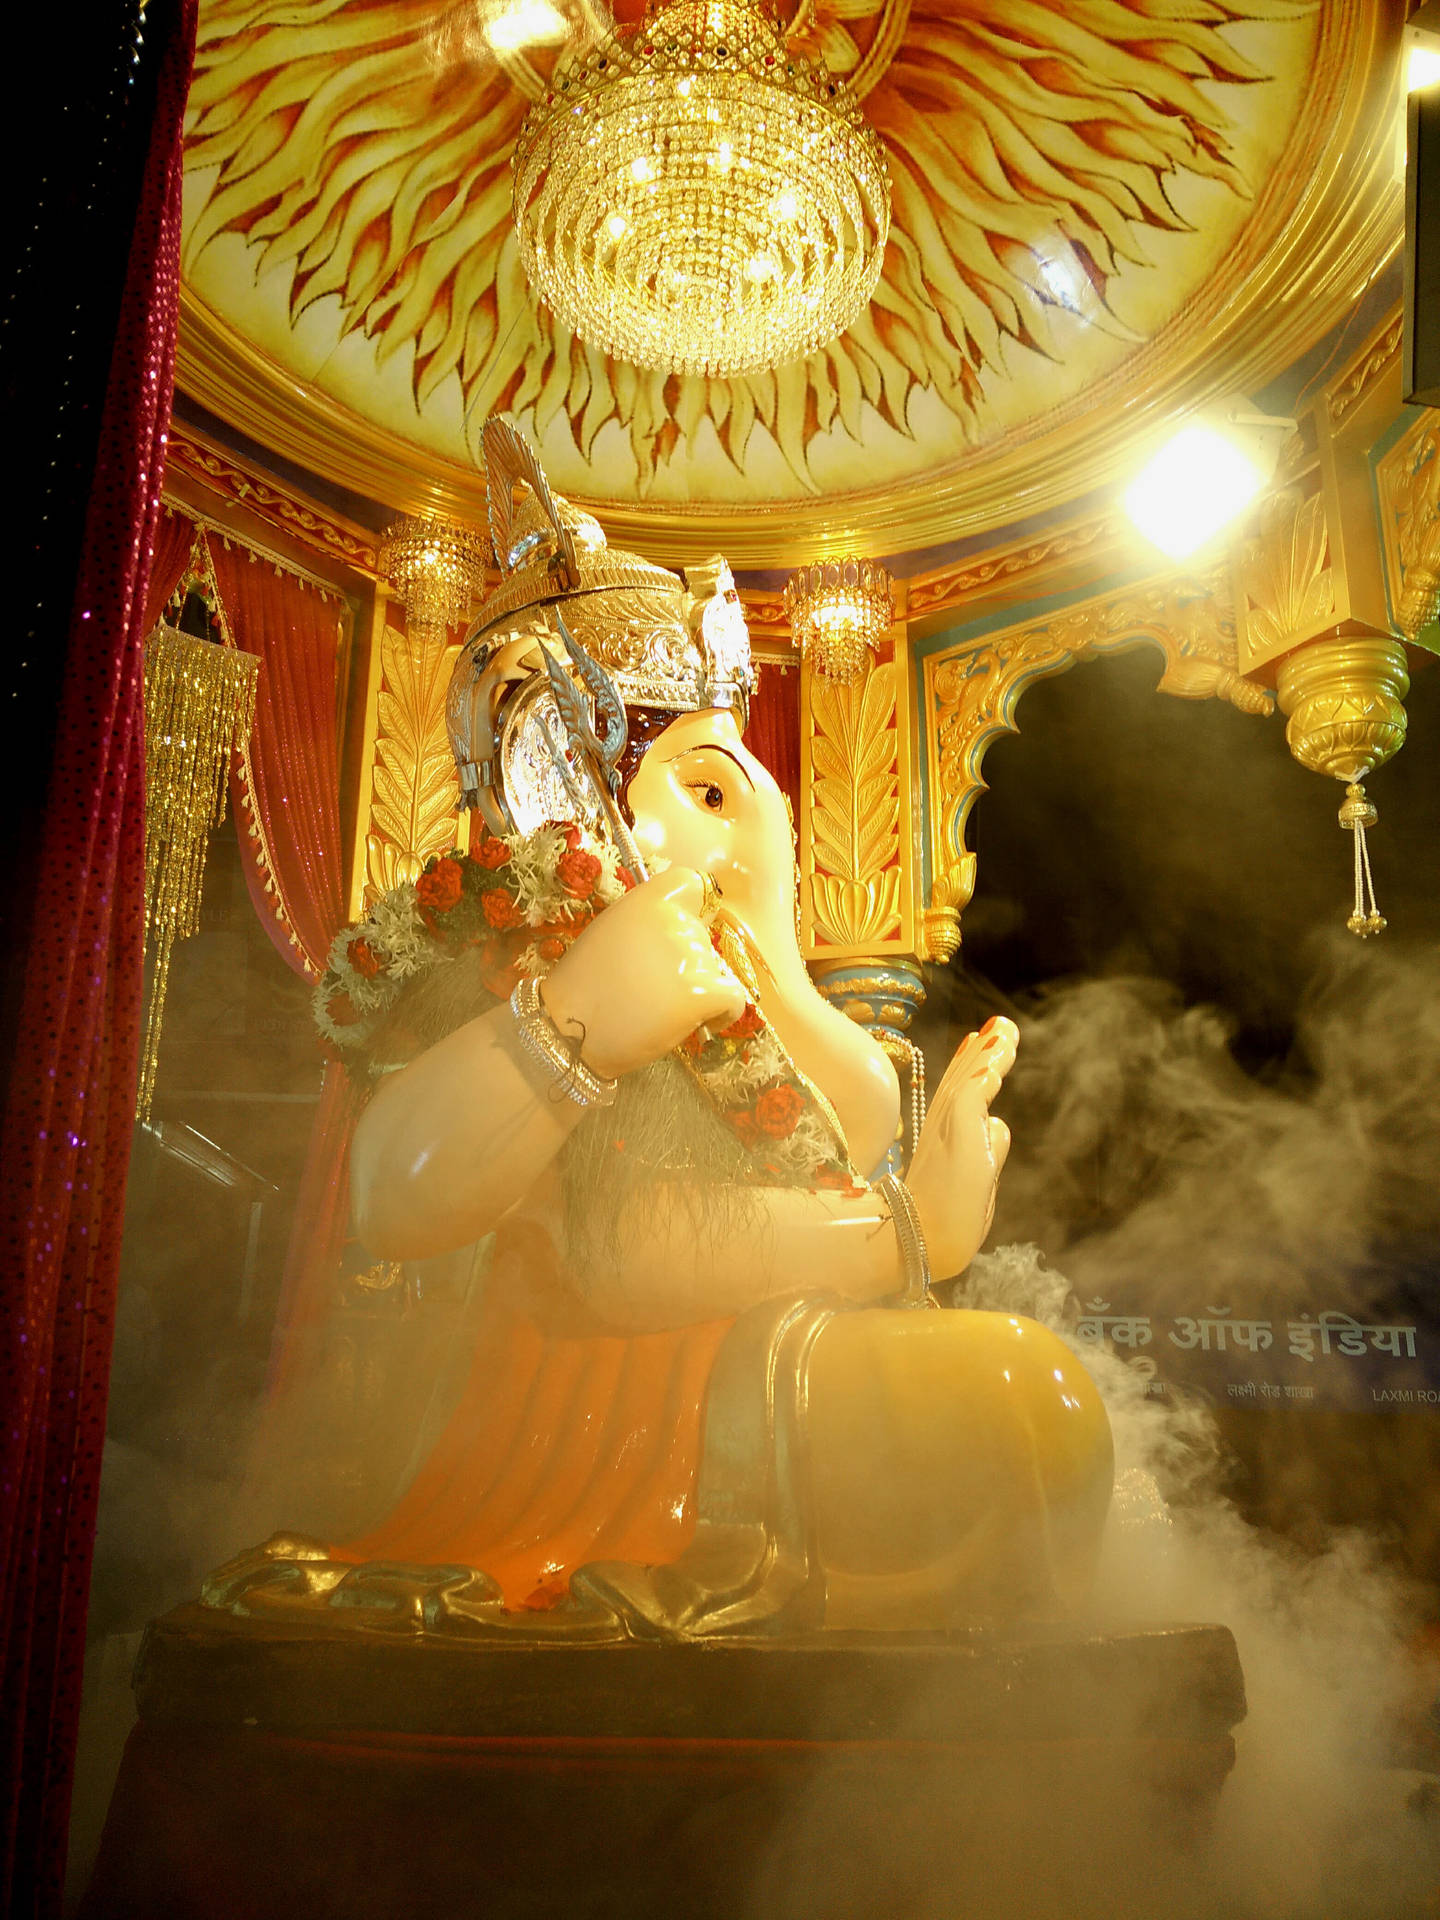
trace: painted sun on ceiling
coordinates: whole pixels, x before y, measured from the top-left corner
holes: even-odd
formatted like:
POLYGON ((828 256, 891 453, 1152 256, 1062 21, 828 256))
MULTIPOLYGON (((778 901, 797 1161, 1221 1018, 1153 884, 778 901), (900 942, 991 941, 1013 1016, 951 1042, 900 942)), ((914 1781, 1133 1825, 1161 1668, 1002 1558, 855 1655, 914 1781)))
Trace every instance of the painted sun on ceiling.
MULTIPOLYGON (((284 377, 437 464, 470 467, 484 418, 505 408, 535 436, 555 484, 592 501, 776 503, 910 485, 1037 425, 1118 374, 1182 315, 1198 289, 1222 275, 1303 114, 1323 7, 1315 0, 801 0, 790 31, 852 83, 884 144, 893 183, 893 219, 883 275, 869 314, 825 350, 768 374, 736 380, 669 377, 609 361, 557 326, 524 283, 511 218, 511 153, 516 134, 559 49, 543 40, 557 10, 532 0, 309 0, 205 0, 188 118, 184 273, 188 294, 284 377), (542 37, 513 48, 495 22, 507 8, 542 37)), ((570 0, 572 33, 595 27, 593 0, 570 0)))

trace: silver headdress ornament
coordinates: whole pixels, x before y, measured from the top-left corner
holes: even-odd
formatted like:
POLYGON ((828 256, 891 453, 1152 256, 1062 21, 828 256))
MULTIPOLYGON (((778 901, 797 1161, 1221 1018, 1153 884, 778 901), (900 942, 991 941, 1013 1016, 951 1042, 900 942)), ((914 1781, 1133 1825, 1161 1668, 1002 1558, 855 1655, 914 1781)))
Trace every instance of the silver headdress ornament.
POLYGON ((608 546, 599 523, 550 490, 534 450, 511 423, 493 416, 482 432, 490 536, 501 580, 483 604, 452 675, 446 709, 452 747, 460 770, 463 808, 478 807, 493 832, 527 831, 550 819, 573 819, 614 839, 640 871, 620 807, 620 767, 635 708, 684 713, 710 707, 733 708, 743 725, 754 680, 748 633, 728 563, 718 556, 680 575, 608 546))

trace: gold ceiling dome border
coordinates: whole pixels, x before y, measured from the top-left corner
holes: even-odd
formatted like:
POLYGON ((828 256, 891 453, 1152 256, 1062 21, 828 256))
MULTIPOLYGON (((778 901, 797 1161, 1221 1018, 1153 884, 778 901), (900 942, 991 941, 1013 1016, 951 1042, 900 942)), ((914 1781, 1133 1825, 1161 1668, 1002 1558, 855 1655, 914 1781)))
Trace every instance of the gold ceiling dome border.
MULTIPOLYGON (((1132 465, 1136 442, 1172 418, 1228 391, 1257 389, 1297 359, 1346 315, 1402 240, 1404 199, 1394 171, 1394 61, 1404 17, 1404 0, 1382 0, 1364 8, 1328 0, 1321 15, 1308 110, 1262 189, 1233 253, 1235 270, 1204 287, 1168 326, 1083 396, 984 449, 969 448, 949 465, 883 489, 732 508, 575 498, 575 505, 594 514, 612 540, 665 562, 721 545, 739 567, 789 566, 854 550, 900 553, 976 534, 1061 506, 1083 492, 1118 483, 1132 465)), ((484 520, 485 482, 475 469, 441 460, 297 382, 182 285, 177 382, 184 392, 271 451, 394 510, 484 520)))

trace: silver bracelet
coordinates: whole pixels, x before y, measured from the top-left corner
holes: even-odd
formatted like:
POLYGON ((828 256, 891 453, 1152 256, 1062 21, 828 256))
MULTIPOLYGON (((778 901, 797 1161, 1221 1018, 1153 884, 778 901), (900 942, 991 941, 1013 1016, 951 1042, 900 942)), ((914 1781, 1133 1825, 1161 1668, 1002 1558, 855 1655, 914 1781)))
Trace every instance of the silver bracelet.
POLYGON ((616 1096, 618 1081, 597 1076, 580 1058, 578 1045, 568 1045, 542 1004, 537 980, 522 976, 511 995, 510 1004, 520 1042, 533 1059, 555 1075, 558 1091, 582 1107, 613 1105, 616 1096))
POLYGON ((905 1288, 897 1304, 908 1306, 925 1306, 930 1304, 931 1270, 923 1231, 914 1201, 906 1185, 897 1175, 886 1175, 875 1185, 888 1207, 896 1231, 905 1279, 905 1288))

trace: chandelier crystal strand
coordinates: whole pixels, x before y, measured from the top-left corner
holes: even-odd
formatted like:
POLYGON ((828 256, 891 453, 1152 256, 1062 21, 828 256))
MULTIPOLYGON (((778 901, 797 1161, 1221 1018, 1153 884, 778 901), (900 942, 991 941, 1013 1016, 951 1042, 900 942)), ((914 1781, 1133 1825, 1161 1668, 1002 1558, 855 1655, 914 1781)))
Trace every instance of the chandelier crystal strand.
POLYGON ((145 938, 151 966, 137 1105, 137 1118, 147 1121, 152 1104, 173 943, 197 932, 209 833, 224 820, 229 758, 247 742, 254 722, 259 657, 193 637, 162 625, 151 634, 144 648, 144 702, 146 735, 145 938))
POLYGON ((447 629, 467 619, 475 592, 483 585, 488 544, 487 536, 469 527, 424 515, 407 517, 392 524, 380 544, 379 565, 405 607, 410 638, 443 643, 447 629))
POLYGON ((803 357, 841 334, 867 306, 880 274, 889 229, 890 181, 880 142, 844 85, 822 64, 795 54, 758 0, 677 0, 648 7, 645 18, 561 59, 545 95, 529 112, 515 147, 514 211, 521 257, 530 284, 563 326, 593 347, 632 364, 682 375, 740 376, 803 357))
POLYGON ((795 643, 817 672, 837 682, 850 685, 862 678, 894 618, 892 580, 886 568, 868 559, 819 562, 797 571, 786 583, 785 602, 795 643))

